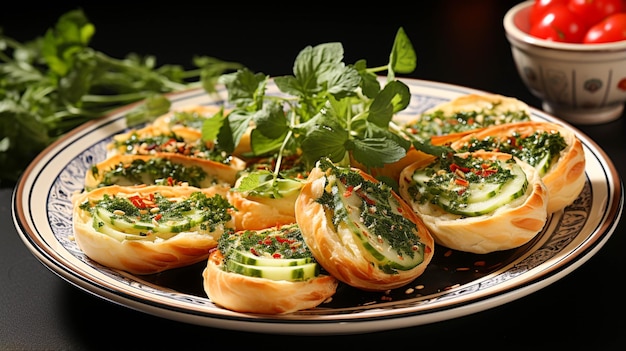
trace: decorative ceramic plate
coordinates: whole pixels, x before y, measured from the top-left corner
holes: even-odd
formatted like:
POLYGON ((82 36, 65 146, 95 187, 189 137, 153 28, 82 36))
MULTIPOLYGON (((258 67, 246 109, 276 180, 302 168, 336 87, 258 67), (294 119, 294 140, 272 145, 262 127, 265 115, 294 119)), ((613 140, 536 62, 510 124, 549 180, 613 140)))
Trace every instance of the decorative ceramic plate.
MULTIPOLYGON (((214 305, 203 292, 201 274, 205 263, 147 276, 138 276, 104 267, 92 261, 82 253, 73 239, 71 194, 82 189, 85 172, 94 164, 105 158, 105 146, 112 136, 127 130, 125 115, 133 106, 129 106, 112 114, 79 127, 41 153, 25 172, 13 195, 13 215, 15 224, 26 246, 48 268, 67 281, 99 297, 139 311, 174 320, 217 328, 279 334, 344 334, 377 331, 420 325, 459 317, 500 305, 527 295, 560 279, 581 265, 596 253, 611 236, 621 215, 624 199, 621 182, 614 166, 604 152, 588 137, 575 130, 584 145, 587 181, 580 195, 572 205, 550 216, 544 229, 529 243, 516 249, 482 255, 470 254, 437 247, 435 256, 422 276, 405 287, 385 292, 365 292, 341 284, 332 300, 314 309, 285 315, 258 315, 233 312, 214 305)), ((402 113, 404 117, 412 116, 438 104, 466 94, 484 92, 462 87, 421 80, 404 80, 412 94, 410 106, 402 113)), ((221 104, 227 95, 225 90, 218 91, 219 96, 209 96, 202 90, 194 90, 169 96, 174 108, 194 104, 221 104)), ((555 118, 533 109, 532 119, 563 123, 555 118)), ((278 93, 276 86, 270 85, 267 94, 278 93)))

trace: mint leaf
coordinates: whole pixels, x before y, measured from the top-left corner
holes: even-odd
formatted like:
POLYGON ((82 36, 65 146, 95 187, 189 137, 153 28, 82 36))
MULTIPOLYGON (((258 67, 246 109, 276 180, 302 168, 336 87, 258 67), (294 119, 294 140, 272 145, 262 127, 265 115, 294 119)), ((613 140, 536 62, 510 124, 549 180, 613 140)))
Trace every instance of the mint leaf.
POLYGON ((217 140, 219 132, 224 124, 225 117, 222 108, 220 111, 213 115, 204 119, 201 129, 202 135, 202 139, 205 141, 213 141, 217 140))
POLYGON ((406 150, 401 146, 392 140, 384 138, 370 138, 366 139, 357 139, 353 140, 354 148, 352 154, 355 160, 367 167, 373 167, 375 168, 382 167, 387 163, 392 163, 397 161, 406 155, 406 150))
POLYGON ((355 63, 354 67, 359 73, 361 77, 361 81, 360 86, 362 91, 365 96, 369 98, 373 98, 380 92, 381 88, 380 83, 377 76, 372 72, 371 73, 367 68, 365 60, 360 60, 355 63))
POLYGON ((383 89, 374 99, 370 107, 370 113, 368 119, 370 121, 381 127, 387 127, 394 114, 406 108, 409 104, 411 95, 407 85, 399 81, 392 81, 387 83, 383 89))
POLYGON ((388 75, 388 79, 394 79, 394 72, 406 74, 414 71, 417 65, 417 58, 413 47, 406 33, 401 26, 396 34, 392 50, 390 55, 389 70, 390 75, 388 75))
POLYGON ((298 55, 295 60, 293 72, 299 84, 300 91, 307 94, 313 92, 318 92, 321 86, 320 82, 328 81, 333 74, 335 70, 343 68, 343 59, 344 55, 343 46, 339 43, 325 43, 313 47, 309 46, 303 49, 298 55))
POLYGON ((287 132, 281 135, 278 135, 277 138, 270 138, 264 135, 256 128, 251 131, 250 139, 251 137, 251 144, 253 153, 258 156, 271 154, 277 152, 280 148, 282 146, 283 142, 287 135, 287 132))
POLYGON ((259 132, 268 138, 277 138, 284 135, 289 128, 289 124, 282 106, 276 103, 268 103, 263 106, 263 109, 255 114, 256 128, 259 132))
POLYGON ((249 69, 245 68, 232 73, 222 75, 217 81, 224 84, 228 91, 228 101, 238 106, 246 106, 251 104, 255 104, 258 102, 257 97, 259 91, 264 92, 264 91, 268 77, 261 73, 252 73, 249 69))
POLYGON ((271 172, 264 170, 248 173, 239 181, 239 185, 234 190, 244 193, 271 198, 279 198, 290 195, 300 190, 303 184, 301 181, 294 179, 274 178, 274 176, 271 172))
POLYGON ((272 172, 264 170, 256 171, 246 175, 245 177, 241 178, 238 185, 234 190, 245 193, 254 192, 263 189, 271 188, 272 176, 272 172))
POLYGON ((361 78, 358 71, 351 67, 347 66, 342 62, 343 58, 343 46, 339 43, 325 43, 313 47, 309 46, 303 49, 296 58, 293 71, 294 76, 275 77, 275 82, 280 91, 296 96, 305 97, 313 96, 317 94, 332 94, 339 98, 355 94, 355 89, 359 86, 361 78))
MULTIPOLYGON (((249 129, 254 117, 254 112, 250 112, 240 109, 236 109, 231 112, 228 116, 227 121, 228 128, 231 132, 231 137, 227 137, 222 135, 218 135, 218 144, 227 144, 232 142, 235 146, 239 144, 243 136, 249 129)), ((204 140, 210 140, 209 138, 204 140)))
POLYGON ((353 96, 356 95, 356 90, 359 86, 361 81, 361 76, 358 71, 351 67, 342 67, 328 72, 320 77, 327 83, 327 88, 328 92, 338 99, 349 96, 353 96))
POLYGON ((348 150, 346 146, 349 139, 348 132, 337 123, 329 119, 325 119, 321 118, 321 123, 309 126, 307 134, 301 143, 302 152, 309 165, 313 165, 316 161, 322 157, 328 157, 334 162, 339 162, 345 159, 348 150))
POLYGON ((297 80, 294 76, 283 76, 279 77, 275 77, 274 82, 280 91, 290 95, 299 96, 304 96, 305 88, 301 86, 301 82, 297 80))

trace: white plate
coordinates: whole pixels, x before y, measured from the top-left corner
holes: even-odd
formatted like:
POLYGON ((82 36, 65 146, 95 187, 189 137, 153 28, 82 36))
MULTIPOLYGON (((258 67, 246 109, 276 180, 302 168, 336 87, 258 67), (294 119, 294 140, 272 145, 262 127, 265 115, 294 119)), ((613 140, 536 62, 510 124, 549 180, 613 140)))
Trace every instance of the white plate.
MULTIPOLYGON (((15 190, 13 198, 13 219, 24 243, 43 264, 65 280, 99 297, 139 311, 178 321, 218 328, 266 333, 295 334, 348 334, 408 327, 455 318, 497 306, 527 295, 558 280, 581 265, 597 252, 612 234, 621 215, 624 199, 621 182, 614 166, 604 152, 588 137, 575 130, 585 147, 587 182, 579 198, 565 210, 552 215, 543 231, 531 242, 518 249, 485 255, 468 254, 437 247, 436 255, 424 274, 406 287, 385 293, 363 292, 341 284, 332 301, 313 310, 286 315, 259 315, 239 313, 217 307, 203 294, 201 273, 204 263, 163 273, 141 277, 110 269, 93 262, 82 253, 73 240, 71 194, 82 189, 84 175, 89 166, 105 158, 105 145, 112 136, 125 130, 125 117, 129 107, 108 116, 81 126, 45 150, 27 169, 15 190)), ((467 88, 422 80, 404 80, 412 92, 411 104, 402 115, 409 116, 464 94, 483 92, 467 88)), ((206 94, 201 89, 170 95, 174 107, 195 104, 218 104, 219 100, 206 94)), ((562 122, 533 108, 532 119, 562 122)), ((277 93, 275 86, 271 85, 269 93, 277 93)), ((220 90, 223 100, 227 92, 220 90)))

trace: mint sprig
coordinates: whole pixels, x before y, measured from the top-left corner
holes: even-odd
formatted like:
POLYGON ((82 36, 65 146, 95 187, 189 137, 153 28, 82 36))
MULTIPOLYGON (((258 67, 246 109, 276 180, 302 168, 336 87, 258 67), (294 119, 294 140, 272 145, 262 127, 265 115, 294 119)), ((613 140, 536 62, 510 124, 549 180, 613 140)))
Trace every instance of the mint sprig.
MULTIPOLYGON (((352 159, 367 167, 380 167, 397 161, 404 157, 411 144, 392 124, 393 115, 407 108, 411 96, 408 86, 396 78, 396 73, 410 73, 416 68, 416 55, 411 43, 404 30, 400 28, 396 35, 388 64, 368 69, 366 60, 360 60, 353 64, 344 63, 344 53, 342 44, 334 42, 305 47, 296 57, 293 67, 293 74, 272 78, 280 93, 276 95, 266 95, 266 88, 271 78, 265 74, 252 72, 245 68, 221 76, 219 82, 224 84, 228 92, 228 102, 234 106, 221 128, 232 131, 227 139, 217 141, 219 146, 231 153, 251 125, 253 128, 250 139, 253 156, 282 155, 300 155, 307 168, 311 169, 320 158, 325 157, 340 165, 349 166, 352 159), (386 81, 382 84, 377 72, 387 71, 386 81)), ((278 179, 279 172, 276 171, 274 180, 278 179)), ((276 167, 280 170, 280 161, 276 167)))

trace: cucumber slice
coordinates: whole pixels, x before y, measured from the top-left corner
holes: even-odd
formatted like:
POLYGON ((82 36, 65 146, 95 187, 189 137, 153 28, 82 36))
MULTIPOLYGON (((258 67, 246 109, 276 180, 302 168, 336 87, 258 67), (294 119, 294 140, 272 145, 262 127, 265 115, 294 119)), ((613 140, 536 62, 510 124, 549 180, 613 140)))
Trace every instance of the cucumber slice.
POLYGON ((151 236, 146 235, 144 236, 137 234, 124 233, 108 225, 104 225, 99 228, 99 232, 107 235, 119 241, 130 240, 151 240, 150 236, 154 237, 154 234, 150 235, 151 236))
POLYGON ((94 216, 93 221, 93 227, 96 231, 106 235, 116 240, 121 241, 125 240, 128 235, 129 234, 114 229, 106 222, 102 221, 98 216, 94 216))
POLYGON ((119 241, 130 240, 153 241, 157 238, 167 239, 175 235, 174 233, 161 233, 149 231, 141 232, 143 231, 131 232, 129 233, 121 231, 116 228, 104 223, 104 225, 94 226, 97 231, 119 241))
POLYGON ((184 231, 188 231, 197 226, 208 219, 208 213, 205 211, 193 210, 184 214, 184 218, 176 221, 171 220, 163 223, 159 223, 158 228, 164 227, 168 228, 168 231, 179 233, 184 231))
POLYGON ((102 208, 96 208, 93 219, 94 227, 98 232, 105 234, 119 241, 128 240, 140 240, 151 241, 157 238, 167 239, 173 237, 178 232, 171 230, 172 226, 162 225, 156 226, 151 223, 137 221, 133 222, 129 221, 126 217, 113 215, 110 211, 102 208))
POLYGON ((544 156, 534 165, 535 169, 537 170, 541 178, 542 177, 548 172, 548 171, 551 166, 552 162, 551 154, 546 152, 544 156))
POLYGON ((246 264, 233 260, 228 260, 226 264, 226 269, 231 272, 248 276, 268 279, 273 280, 302 281, 314 278, 319 273, 319 269, 317 263, 308 263, 303 265, 291 266, 259 266, 246 264))
POLYGON ((470 183, 469 187, 461 186, 453 187, 449 189, 445 189, 445 192, 442 191, 439 195, 449 201, 449 199, 454 198, 453 196, 447 196, 448 194, 453 195, 452 193, 457 193, 463 191, 468 193, 469 197, 467 198, 467 202, 470 203, 485 201, 497 195, 503 186, 505 184, 499 183, 494 183, 483 182, 479 183, 470 183))
POLYGON ((124 231, 137 231, 156 230, 155 225, 149 222, 135 221, 131 220, 129 217, 123 216, 119 216, 114 214, 108 210, 97 206, 94 212, 94 216, 96 216, 105 223, 110 226, 116 227, 124 231))
MULTIPOLYGON (((380 267, 401 270, 409 270, 420 264, 423 260, 423 253, 419 251, 415 251, 413 257, 398 254, 397 249, 392 246, 388 240, 384 240, 380 234, 372 231, 368 228, 362 225, 362 220, 360 216, 361 211, 358 206, 362 206, 362 202, 354 192, 349 197, 341 196, 338 197, 348 211, 348 220, 344 222, 349 227, 350 231, 361 243, 364 249, 373 257, 377 260, 380 267)), ((336 182, 339 191, 339 195, 345 193, 346 187, 340 182, 336 182)))
POLYGON ((406 255, 399 255, 397 251, 392 247, 388 241, 384 240, 381 242, 373 240, 378 237, 375 233, 371 233, 366 229, 357 227, 354 221, 351 221, 350 225, 353 229, 353 233, 360 239, 364 248, 377 259, 381 268, 388 268, 392 270, 396 269, 401 270, 410 270, 423 262, 423 252, 419 251, 415 251, 413 257, 406 255), (365 231, 369 233, 369 235, 364 235, 365 231))
POLYGON ((412 176, 412 178, 413 182, 420 185, 420 187, 425 186, 427 183, 431 178, 431 177, 425 169, 420 169, 415 172, 412 176))
POLYGON ((230 260, 234 260, 243 264, 255 266, 270 266, 279 267, 298 266, 313 262, 311 257, 296 258, 284 259, 277 259, 269 257, 263 257, 257 256, 249 252, 238 250, 234 250, 229 257, 230 260))
POLYGON ((156 224, 151 222, 140 221, 126 216, 119 216, 114 214, 108 210, 100 207, 97 207, 94 213, 100 220, 108 225, 119 229, 120 231, 130 233, 135 232, 135 233, 148 231, 152 231, 160 233, 178 233, 189 230, 197 226, 207 220, 208 213, 204 211, 194 210, 186 214, 179 220, 173 220, 160 222, 156 224))
POLYGON ((490 213, 502 206, 507 204, 523 195, 526 191, 528 184, 526 175, 521 167, 516 164, 512 164, 511 171, 514 177, 510 180, 503 184, 499 192, 493 196, 489 197, 484 201, 469 202, 465 204, 452 203, 448 198, 442 197, 438 197, 438 204, 447 211, 451 213, 467 216, 477 216, 490 213))
MULTIPOLYGON (((470 203, 484 201, 495 196, 501 189, 503 185, 502 183, 494 183, 483 182, 479 183, 470 183, 469 188, 461 185, 453 185, 445 184, 429 191, 448 200, 455 197, 446 194, 457 193, 461 191, 467 191, 469 195, 468 202, 470 203)), ((429 187, 428 183, 431 179, 427 171, 419 170, 413 174, 412 180, 421 188, 425 188, 429 187)))
POLYGON ((164 239, 168 239, 176 235, 176 233, 161 232, 145 231, 139 231, 131 233, 127 233, 119 230, 109 225, 105 224, 105 225, 97 227, 96 230, 101 233, 109 236, 119 241, 130 240, 153 241, 158 238, 164 239))
POLYGON ((464 190, 470 194, 466 201, 469 203, 475 203, 485 201, 497 195, 501 190, 505 183, 479 182, 481 183, 470 183, 469 187, 464 190))

